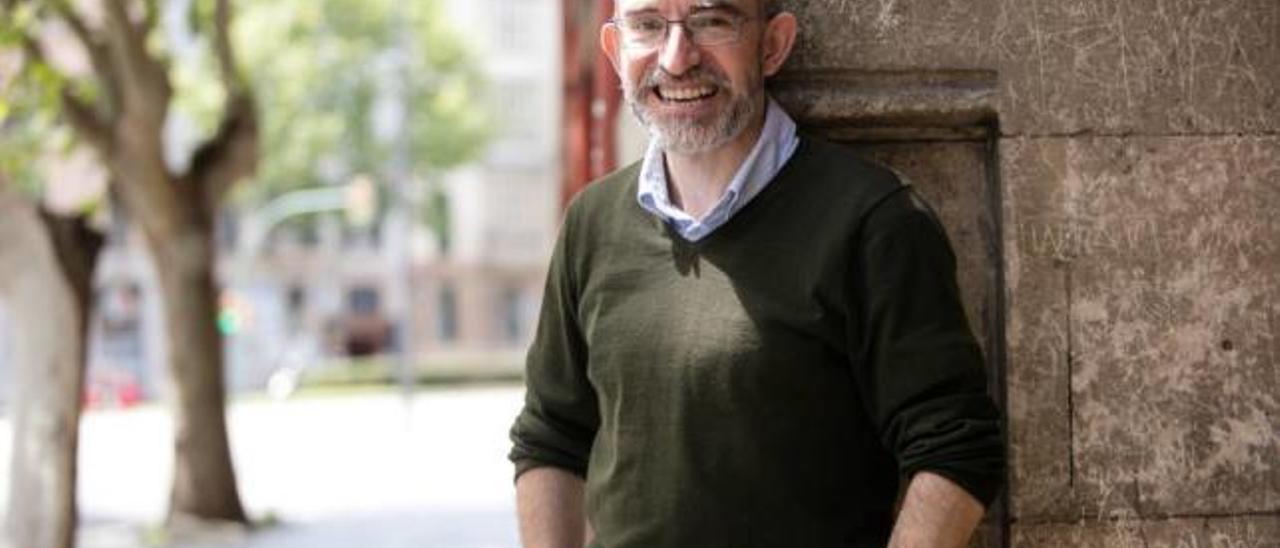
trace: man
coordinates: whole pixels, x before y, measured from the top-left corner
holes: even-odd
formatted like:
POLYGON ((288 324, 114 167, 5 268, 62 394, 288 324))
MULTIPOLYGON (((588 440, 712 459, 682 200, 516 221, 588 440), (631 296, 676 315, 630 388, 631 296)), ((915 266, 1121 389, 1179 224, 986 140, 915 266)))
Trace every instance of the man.
POLYGON ((602 45, 623 80, 626 100, 654 138, 644 160, 588 186, 569 207, 552 261, 537 334, 528 358, 526 405, 511 429, 521 534, 526 547, 709 547, 964 546, 997 489, 1004 470, 998 414, 986 394, 980 355, 958 302, 953 255, 935 218, 890 172, 853 158, 845 149, 808 137, 797 137, 793 121, 764 93, 763 80, 779 71, 796 41, 797 20, 764 0, 620 0, 615 18, 602 29, 602 45), (900 478, 909 485, 895 517, 900 478))

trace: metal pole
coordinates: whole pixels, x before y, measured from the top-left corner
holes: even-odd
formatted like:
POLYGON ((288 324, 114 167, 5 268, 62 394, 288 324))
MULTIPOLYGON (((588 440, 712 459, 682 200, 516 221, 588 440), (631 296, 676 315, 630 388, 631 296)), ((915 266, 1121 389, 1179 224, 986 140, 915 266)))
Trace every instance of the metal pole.
POLYGON ((411 427, 413 391, 415 382, 413 341, 416 331, 414 318, 413 263, 411 244, 413 226, 410 159, 411 150, 410 129, 407 119, 411 109, 409 84, 412 54, 412 37, 405 0, 400 0, 396 5, 394 68, 392 85, 395 92, 395 100, 399 102, 401 116, 396 130, 390 167, 392 194, 389 213, 392 228, 397 232, 392 240, 396 248, 392 253, 392 276, 399 288, 397 292, 403 300, 398 310, 397 376, 406 408, 406 426, 411 427))

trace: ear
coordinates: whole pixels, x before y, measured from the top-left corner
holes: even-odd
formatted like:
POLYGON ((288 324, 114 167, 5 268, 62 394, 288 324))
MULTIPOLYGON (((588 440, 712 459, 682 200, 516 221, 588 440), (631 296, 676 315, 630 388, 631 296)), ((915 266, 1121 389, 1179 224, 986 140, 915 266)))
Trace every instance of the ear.
POLYGON ((768 21, 762 38, 763 64, 763 73, 765 77, 771 77, 779 71, 789 56, 794 45, 797 33, 797 21, 793 13, 787 12, 781 12, 768 21))
POLYGON ((601 28, 600 34, 601 46, 606 55, 616 72, 621 76, 621 69, 619 63, 619 33, 617 27, 612 23, 606 23, 601 28))

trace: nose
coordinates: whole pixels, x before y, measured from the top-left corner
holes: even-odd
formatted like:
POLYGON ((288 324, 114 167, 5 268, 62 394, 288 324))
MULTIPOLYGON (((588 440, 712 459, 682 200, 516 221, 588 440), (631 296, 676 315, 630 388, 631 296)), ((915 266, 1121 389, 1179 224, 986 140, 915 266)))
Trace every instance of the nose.
POLYGON ((660 65, 668 73, 675 76, 679 76, 700 63, 700 50, 693 42, 685 28, 683 23, 672 23, 668 29, 668 34, 660 52, 660 65))

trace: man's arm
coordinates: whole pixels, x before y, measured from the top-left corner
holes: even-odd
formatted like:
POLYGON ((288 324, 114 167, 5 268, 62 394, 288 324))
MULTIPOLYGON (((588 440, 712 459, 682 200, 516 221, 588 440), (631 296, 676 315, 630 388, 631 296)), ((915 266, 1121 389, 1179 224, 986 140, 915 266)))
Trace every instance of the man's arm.
POLYGON ((523 545, 528 548, 582 548, 592 535, 585 527, 584 484, 592 444, 599 425, 599 411, 595 392, 587 376, 587 346, 577 318, 577 301, 580 291, 574 275, 572 233, 581 207, 577 199, 570 205, 556 243, 549 269, 535 338, 530 348, 526 365, 526 402, 511 429, 512 448, 509 457, 516 467, 517 516, 523 545))
POLYGON ((911 478, 890 545, 896 547, 963 546, 983 514, 983 506, 995 501, 1004 475, 1005 461, 1000 415, 988 393, 982 355, 964 314, 955 277, 955 258, 937 219, 906 190, 886 199, 866 218, 860 258, 853 287, 854 302, 860 305, 851 315, 851 327, 864 324, 849 337, 861 343, 855 356, 855 375, 868 413, 880 434, 883 445, 895 455, 902 477, 911 478))
POLYGON ((519 476, 516 483, 518 519, 522 545, 526 548, 580 548, 591 538, 592 534, 585 520, 583 500, 583 480, 574 474, 552 467, 542 467, 529 470, 519 476))
POLYGON ((910 483, 889 544, 889 548, 961 548, 966 546, 985 510, 981 503, 961 487, 941 476, 927 471, 922 471, 914 476, 910 483))

